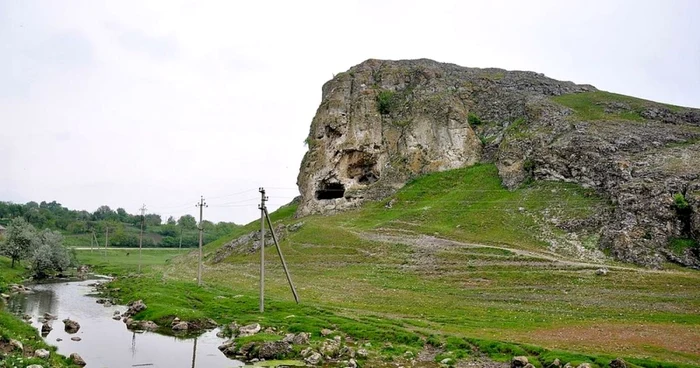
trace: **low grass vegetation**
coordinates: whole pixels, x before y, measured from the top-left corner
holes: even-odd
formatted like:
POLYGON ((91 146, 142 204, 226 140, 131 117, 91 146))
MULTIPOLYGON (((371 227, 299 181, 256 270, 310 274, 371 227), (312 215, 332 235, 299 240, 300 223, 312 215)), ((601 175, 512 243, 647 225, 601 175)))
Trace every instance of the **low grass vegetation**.
MULTIPOLYGON (((608 209, 608 203, 591 192, 574 185, 551 182, 534 182, 515 191, 503 190, 493 165, 480 166, 427 175, 414 180, 387 201, 366 204, 357 210, 331 216, 293 217, 296 205, 286 206, 271 214, 274 222, 288 225, 304 222, 297 231, 287 233, 281 244, 302 302, 295 304, 273 247, 268 247, 266 263, 266 312, 258 313, 258 292, 259 253, 235 252, 219 264, 205 263, 203 288, 196 287, 196 251, 172 258, 173 254, 154 255, 140 276, 133 274, 137 256, 115 256, 115 261, 100 261, 100 255, 78 252, 78 258, 106 271, 124 275, 110 286, 121 290, 113 295, 125 301, 142 298, 150 307, 137 318, 166 322, 176 316, 186 319, 213 318, 219 323, 254 322, 292 332, 311 332, 314 339, 321 339, 320 329, 328 328, 361 342, 371 342, 381 361, 400 359, 408 351, 416 355, 428 344, 439 350, 435 360, 485 355, 497 360, 508 360, 514 355, 529 355, 537 368, 546 366, 556 359, 574 363, 588 362, 594 367, 603 367, 618 356, 641 367, 691 366, 700 360, 700 273, 680 268, 656 272, 608 261, 604 265, 584 263, 550 251, 542 233, 549 224, 541 218, 556 218, 558 222, 586 218, 608 209), (596 268, 609 267, 607 276, 595 275, 596 268)), ((255 222, 235 230, 231 237, 206 245, 207 259, 227 242, 260 226, 255 222)), ((281 335, 264 335, 264 339, 280 339, 281 335)))
POLYGON ((662 104, 628 96, 602 91, 568 94, 552 97, 554 101, 575 110, 575 118, 581 120, 627 120, 640 122, 645 120, 640 114, 646 107, 653 106, 659 106, 664 107, 672 111, 680 111, 682 108, 678 106, 662 104))

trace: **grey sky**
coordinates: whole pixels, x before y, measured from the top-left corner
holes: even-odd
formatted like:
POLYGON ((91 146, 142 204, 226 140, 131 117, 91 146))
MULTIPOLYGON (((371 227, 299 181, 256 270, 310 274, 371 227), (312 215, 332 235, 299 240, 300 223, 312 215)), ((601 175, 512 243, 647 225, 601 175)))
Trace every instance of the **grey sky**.
POLYGON ((273 209, 297 196, 296 174, 305 149, 303 142, 320 99, 322 83, 368 58, 394 59, 425 58, 462 65, 536 71, 558 79, 592 84, 602 89, 678 105, 700 107, 700 2, 696 1, 343 1, 160 1, 0 1, 0 200, 17 202, 55 200, 70 208, 93 210, 103 203, 135 213, 142 203, 161 216, 195 213, 195 204, 201 193, 210 203, 204 217, 216 221, 248 222, 257 216, 257 187, 267 186, 273 209))

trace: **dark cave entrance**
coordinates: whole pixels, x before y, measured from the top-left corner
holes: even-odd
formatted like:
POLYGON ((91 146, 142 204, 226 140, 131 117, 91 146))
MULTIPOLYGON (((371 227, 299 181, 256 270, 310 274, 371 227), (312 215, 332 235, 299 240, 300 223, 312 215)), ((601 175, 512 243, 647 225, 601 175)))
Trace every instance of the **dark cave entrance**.
POLYGON ((330 183, 323 181, 320 185, 315 194, 317 200, 327 200, 341 198, 345 195, 345 187, 340 183, 330 183))

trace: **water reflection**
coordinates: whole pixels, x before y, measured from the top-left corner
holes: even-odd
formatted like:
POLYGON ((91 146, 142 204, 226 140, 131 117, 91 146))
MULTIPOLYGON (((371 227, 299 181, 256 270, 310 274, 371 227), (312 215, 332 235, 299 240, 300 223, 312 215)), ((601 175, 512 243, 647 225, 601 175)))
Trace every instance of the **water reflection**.
POLYGON ((217 348, 223 340, 215 336, 217 331, 210 331, 196 338, 177 338, 149 332, 140 333, 128 330, 123 322, 111 319, 115 310, 125 311, 127 307, 115 305, 109 308, 95 302, 95 298, 85 295, 91 292, 91 288, 86 285, 90 282, 67 282, 34 285, 32 294, 14 296, 8 303, 8 308, 18 314, 29 314, 32 318, 31 323, 40 330, 41 324, 37 320, 47 312, 58 317, 53 323, 53 329, 45 338, 48 343, 57 346, 60 354, 67 355, 76 352, 82 356, 91 367, 133 367, 137 366, 158 367, 242 367, 244 363, 226 358, 217 348), (79 322, 82 328, 75 334, 71 335, 64 331, 62 319, 70 318, 79 322), (70 341, 72 336, 80 336, 81 342, 70 341))

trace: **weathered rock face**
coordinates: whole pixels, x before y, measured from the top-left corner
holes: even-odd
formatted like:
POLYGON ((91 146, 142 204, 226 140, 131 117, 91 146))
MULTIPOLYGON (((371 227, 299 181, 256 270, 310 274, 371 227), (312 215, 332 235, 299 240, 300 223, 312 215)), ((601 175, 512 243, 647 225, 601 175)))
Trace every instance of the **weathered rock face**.
POLYGON ((303 160, 297 182, 301 193, 298 215, 334 212, 355 207, 364 201, 382 199, 392 194, 410 178, 426 173, 468 166, 478 162, 495 162, 504 185, 512 190, 528 179, 568 181, 595 189, 613 204, 607 218, 600 220, 600 246, 618 259, 654 267, 666 260, 700 268, 698 247, 672 252, 667 245, 673 237, 700 240, 700 110, 679 108, 597 91, 593 86, 558 81, 530 72, 467 68, 425 60, 393 61, 368 60, 335 77, 324 85, 322 101, 313 120, 307 141, 309 149, 303 160), (598 98, 587 101, 585 115, 566 106, 557 96, 579 93, 598 98), (683 210, 673 201, 678 193, 688 202, 683 210))

